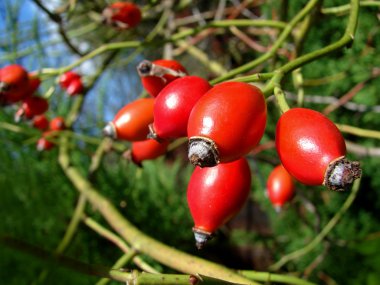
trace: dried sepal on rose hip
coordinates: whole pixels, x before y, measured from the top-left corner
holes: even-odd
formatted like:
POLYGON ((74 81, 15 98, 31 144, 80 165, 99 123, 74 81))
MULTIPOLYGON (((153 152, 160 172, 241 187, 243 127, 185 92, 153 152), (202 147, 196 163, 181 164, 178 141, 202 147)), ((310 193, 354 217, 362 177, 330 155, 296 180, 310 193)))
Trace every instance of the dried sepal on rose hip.
POLYGON ((229 163, 221 163, 213 167, 202 168, 196 167, 193 172, 190 179, 187 190, 187 198, 188 204, 194 223, 193 230, 197 248, 201 249, 213 235, 216 230, 235 216, 243 206, 247 200, 250 192, 251 180, 251 172, 247 161, 244 157, 229 163))
POLYGON ((118 111, 113 120, 106 125, 103 130, 103 134, 114 139, 132 141, 139 141, 146 140, 147 136, 149 132, 149 126, 153 121, 153 114, 154 98, 142 98, 134 101, 125 105, 123 108, 118 111))
POLYGON ((280 164, 273 169, 268 177, 266 186, 268 197, 274 207, 277 211, 281 210, 284 205, 292 200, 295 194, 295 186, 293 177, 289 174, 285 168, 280 164))
POLYGON ((150 127, 150 132, 148 136, 159 141, 179 138, 187 136, 187 129, 188 121, 192 108, 201 97, 212 87, 207 80, 197 76, 185 76, 174 81, 167 85, 159 94, 155 99, 154 108, 154 120, 150 127))
POLYGON ((164 87, 174 80, 187 75, 188 73, 186 69, 176 60, 159 59, 154 61, 144 60, 137 66, 137 70, 144 88, 150 96, 156 97, 164 87))
POLYGON ((260 89, 252 85, 241 82, 224 82, 215 86, 200 98, 192 110, 189 118, 187 131, 189 139, 189 146, 188 157, 191 163, 203 167, 207 167, 214 166, 221 162, 229 162, 237 159, 245 155, 255 147, 261 139, 265 130, 267 113, 266 104, 264 96, 260 89))
POLYGON ((328 189, 338 191, 348 190, 351 186, 354 180, 361 176, 361 171, 359 162, 346 160, 346 146, 343 136, 333 122, 319 112, 305 108, 295 108, 289 110, 283 114, 277 122, 276 131, 276 148, 281 161, 286 170, 296 179, 302 183, 308 185, 325 185, 328 189))

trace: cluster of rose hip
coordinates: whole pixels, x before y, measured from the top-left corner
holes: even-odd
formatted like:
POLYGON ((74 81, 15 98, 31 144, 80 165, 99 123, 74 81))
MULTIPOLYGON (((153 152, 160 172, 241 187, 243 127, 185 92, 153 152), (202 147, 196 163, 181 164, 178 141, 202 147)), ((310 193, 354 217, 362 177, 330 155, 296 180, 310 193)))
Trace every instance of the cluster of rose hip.
MULTIPOLYGON (((251 187, 251 172, 246 157, 260 141, 265 131, 267 113, 265 97, 258 87, 247 83, 230 81, 211 86, 208 81, 200 77, 188 75, 186 69, 175 60, 158 60, 151 62, 144 59, 137 68, 142 84, 151 97, 134 100, 122 108, 103 130, 104 134, 113 138, 132 142, 130 154, 133 161, 139 164, 144 160, 153 159, 165 153, 169 143, 183 137, 188 138, 188 157, 190 162, 196 166, 188 184, 187 195, 188 203, 195 225, 193 229, 197 247, 201 248, 212 236, 215 231, 238 213, 248 198, 251 187)), ((282 165, 276 167, 268 180, 268 194, 274 206, 281 206, 293 196, 294 187, 293 178, 307 185, 326 185, 329 189, 338 190, 347 189, 360 174, 358 162, 349 162, 345 157, 346 152, 344 139, 334 124, 320 113, 306 108, 295 108, 284 113, 278 121, 276 132, 276 146, 282 165)))
MULTIPOLYGON (((15 122, 25 121, 35 128, 40 130, 43 133, 37 142, 37 150, 42 151, 52 149, 55 145, 53 141, 57 134, 57 132, 65 129, 65 125, 64 118, 57 116, 50 120, 45 116, 49 108, 49 104, 48 100, 36 94, 41 83, 41 81, 37 74, 28 72, 22 65, 12 64, 4 67, 0 69, 0 102, 1 106, 18 106, 15 113, 15 122)), ((71 96, 81 93, 83 89, 80 75, 73 72, 68 72, 60 77, 60 84, 67 92, 71 96)))

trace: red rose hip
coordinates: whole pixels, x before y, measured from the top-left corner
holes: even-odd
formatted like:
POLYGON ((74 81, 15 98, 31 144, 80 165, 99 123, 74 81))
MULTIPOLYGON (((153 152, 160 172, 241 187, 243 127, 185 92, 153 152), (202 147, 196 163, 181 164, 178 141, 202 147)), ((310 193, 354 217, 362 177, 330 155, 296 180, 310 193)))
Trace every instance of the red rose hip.
POLYGON ((188 74, 186 70, 178 61, 174 60, 159 59, 152 62, 147 60, 142 61, 137 67, 138 73, 141 79, 142 84, 145 89, 151 96, 156 97, 163 88, 171 82, 178 78, 186 76, 188 74))
POLYGON ((29 84, 29 79, 27 71, 21 66, 16 64, 11 64, 13 65, 8 65, 0 69, 0 104, 5 105, 17 102, 23 99, 28 90, 29 84))
POLYGON ((203 247, 217 229, 236 215, 246 202, 250 193, 251 177, 250 169, 247 161, 244 157, 233 162, 225 163, 221 163, 216 166, 204 168, 196 167, 189 181, 187 192, 187 200, 194 223, 193 231, 195 236, 196 245, 199 249, 203 247))
POLYGON ((148 140, 132 142, 131 149, 124 153, 123 156, 128 159, 130 159, 137 165, 142 167, 142 162, 146 160, 153 160, 166 153, 169 143, 170 142, 164 142, 160 143, 155 140, 151 139, 146 139, 148 140))
POLYGON ((229 162, 237 159, 245 155, 254 147, 258 144, 265 130, 267 112, 265 99, 263 93, 256 86, 241 82, 224 82, 215 86, 206 93, 196 104, 191 112, 188 123, 189 150, 188 157, 192 164, 204 167, 214 166, 220 162, 229 162))
POLYGON ((267 192, 269 199, 275 208, 276 210, 280 210, 283 206, 287 202, 291 201, 294 196, 295 192, 295 187, 294 182, 292 177, 282 165, 280 164, 273 169, 270 174, 267 181, 267 192))
POLYGON ((149 135, 152 139, 161 140, 173 139, 187 136, 187 127, 188 121, 192 108, 196 103, 211 87, 208 81, 200 77, 194 76, 186 76, 172 82, 163 89, 155 99, 154 108, 154 121, 150 129, 151 131, 149 135))
POLYGON ((63 130, 66 128, 65 121, 66 120, 62 117, 58 117, 60 116, 53 118, 50 122, 50 130, 56 131, 63 130))
POLYGON ((138 99, 124 106, 116 115, 112 121, 107 124, 103 130, 103 135, 111 137, 115 139, 131 141, 139 141, 146 140, 147 136, 149 132, 149 126, 153 121, 153 112, 154 98, 141 98, 143 99, 138 99))
POLYGON ((299 181, 307 185, 324 185, 329 189, 339 191, 346 190, 350 187, 354 180, 361 176, 361 170, 358 161, 350 162, 345 158, 346 152, 346 148, 344 139, 337 127, 327 117, 316 111, 304 108, 295 108, 289 110, 283 114, 277 122, 276 131, 276 149, 283 165, 292 176, 299 181))
POLYGON ((120 29, 125 29, 132 28, 136 26, 140 23, 142 17, 141 12, 139 7, 133 3, 129 2, 116 2, 111 4, 106 8, 104 9, 102 14, 105 22, 109 25, 113 26, 120 29))

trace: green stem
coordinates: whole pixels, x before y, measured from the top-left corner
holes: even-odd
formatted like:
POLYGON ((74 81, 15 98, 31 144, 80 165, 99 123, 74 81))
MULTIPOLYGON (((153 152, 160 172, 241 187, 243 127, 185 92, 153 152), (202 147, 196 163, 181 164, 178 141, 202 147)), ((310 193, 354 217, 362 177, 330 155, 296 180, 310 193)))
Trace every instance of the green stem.
MULTIPOLYGON (((113 243, 122 250, 125 254, 129 254, 131 252, 131 248, 118 236, 98 223, 94 220, 88 217, 84 217, 83 220, 86 225, 100 235, 107 239, 113 243)), ((141 259, 141 258, 137 256, 133 258, 133 262, 142 270, 146 272, 153 273, 160 273, 152 267, 141 259)))
POLYGON ((284 113, 290 109, 285 97, 285 94, 281 88, 279 84, 277 84, 274 88, 274 94, 278 105, 281 112, 282 113, 284 113))
POLYGON ((336 125, 340 131, 362 137, 378 139, 380 139, 380 131, 364 129, 348 125, 340 124, 336 124, 336 125))
POLYGON ((351 0, 351 8, 347 26, 344 34, 341 39, 336 42, 318 50, 309 53, 297 58, 290 62, 279 68, 279 72, 280 71, 287 73, 296 69, 306 64, 330 53, 348 45, 354 40, 354 35, 356 30, 358 18, 359 10, 359 0, 351 0))
POLYGON ((352 204, 358 193, 360 184, 360 178, 354 182, 353 187, 351 192, 342 206, 339 210, 316 237, 309 243, 304 247, 284 256, 277 262, 270 266, 270 270, 276 271, 278 270, 289 261, 299 258, 307 254, 317 247, 318 244, 327 236, 340 220, 344 214, 352 204))
MULTIPOLYGON (((136 255, 136 251, 131 250, 130 252, 123 255, 116 261, 111 270, 116 270, 124 266, 136 255)), ((103 278, 99 280, 95 285, 106 285, 112 279, 107 278, 103 278)))
POLYGON ((293 276, 289 276, 281 274, 276 274, 268 272, 263 272, 253 271, 243 270, 238 272, 252 280, 265 282, 269 284, 273 282, 286 284, 299 285, 315 285, 315 283, 312 283, 306 280, 293 276))
POLYGON ((307 4, 287 25, 285 29, 282 32, 279 37, 269 51, 256 59, 244 65, 240 66, 217 78, 216 78, 210 82, 213 84, 227 80, 239 74, 246 72, 250 70, 271 58, 275 55, 277 51, 291 33, 296 25, 311 11, 320 0, 310 0, 307 4))
MULTIPOLYGON (((324 14, 343 14, 349 12, 352 4, 347 4, 339 6, 326 8, 322 8, 321 11, 324 14)), ((359 3, 360 7, 380 7, 380 2, 378 1, 360 1, 359 3)))
POLYGON ((121 237, 131 244, 133 248, 152 257, 163 264, 168 266, 181 272, 192 274, 199 274, 233 282, 245 284, 254 284, 253 282, 220 265, 188 254, 177 250, 146 235, 140 231, 121 215, 109 200, 102 196, 92 184, 86 179, 83 176, 78 169, 71 164, 68 152, 68 139, 62 136, 61 140, 59 154, 59 162, 65 174, 79 192, 83 193, 89 201, 102 215, 115 231, 119 233, 121 237))
MULTIPOLYGON (((357 25, 359 10, 359 0, 351 0, 351 9, 349 17, 347 26, 344 34, 341 39, 336 42, 318 50, 309 53, 299 57, 293 60, 282 66, 276 70, 277 74, 286 74, 308 63, 328 54, 337 50, 352 43, 356 29, 357 25)), ((276 77, 272 79, 267 85, 264 90, 265 95, 271 94, 275 86, 276 77)))
POLYGON ((234 283, 226 281, 221 281, 220 279, 214 278, 209 277, 197 274, 198 275, 162 274, 152 274, 143 272, 139 272, 135 270, 130 273, 128 273, 116 270, 110 270, 110 276, 116 280, 122 281, 128 284, 151 285, 186 285, 191 284, 214 285, 231 285, 233 284, 238 285, 238 283, 234 283))

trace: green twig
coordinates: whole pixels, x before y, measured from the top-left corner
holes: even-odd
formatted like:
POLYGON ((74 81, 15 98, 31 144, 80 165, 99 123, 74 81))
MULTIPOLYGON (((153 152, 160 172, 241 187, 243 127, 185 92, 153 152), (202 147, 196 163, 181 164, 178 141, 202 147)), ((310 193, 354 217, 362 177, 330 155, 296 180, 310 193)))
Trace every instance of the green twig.
POLYGON ((316 237, 309 243, 304 247, 284 256, 277 262, 270 266, 270 270, 277 271, 288 262, 295 259, 299 258, 307 254, 313 250, 331 231, 336 225, 348 209, 352 204, 358 193, 360 184, 360 178, 354 182, 353 187, 351 192, 342 206, 339 210, 316 237))
POLYGON ((121 237, 127 241, 137 250, 150 256, 163 264, 168 266, 181 272, 192 274, 199 274, 233 282, 248 284, 252 284, 252 282, 222 266, 177 250, 154 239, 146 235, 140 231, 121 215, 109 200, 100 194, 88 180, 84 178, 78 169, 71 164, 68 149, 68 142, 67 138, 63 137, 60 144, 59 158, 59 162, 65 174, 79 192, 83 193, 90 202, 102 215, 115 231, 119 233, 121 237))
POLYGON ((219 77, 212 80, 212 84, 227 80, 237 75, 248 71, 259 65, 264 62, 273 57, 284 42, 291 33, 296 25, 312 10, 319 1, 320 0, 310 0, 307 4, 287 25, 269 51, 256 59, 244 65, 238 67, 219 77))
POLYGON ((340 124, 336 124, 340 131, 343 132, 358 136, 363 137, 369 138, 380 139, 380 131, 365 129, 360 128, 348 125, 340 124))
MULTIPOLYGON (((351 5, 353 4, 347 4, 343 5, 334 7, 322 8, 321 11, 324 14, 336 14, 341 15, 347 13, 351 10, 351 5)), ((380 7, 380 2, 378 1, 360 1, 359 3, 360 7, 380 7)))
MULTIPOLYGON (((125 254, 129 254, 133 250, 118 236, 98 223, 94 220, 88 217, 84 217, 83 220, 86 225, 100 235, 107 239, 113 243, 122 250, 125 254)), ((144 261, 140 258, 141 257, 136 256, 134 257, 133 258, 133 262, 142 270, 146 272, 153 273, 160 273, 144 261)))
MULTIPOLYGON (((119 270, 128 263, 129 263, 131 259, 135 256, 137 252, 133 250, 130 251, 130 252, 123 255, 116 261, 111 270, 119 270)), ((107 278, 103 278, 99 280, 95 285, 106 285, 112 279, 107 278)))
POLYGON ((293 276, 289 276, 282 274, 276 274, 268 272, 263 272, 253 271, 243 270, 238 272, 252 280, 265 282, 269 284, 273 282, 285 284, 300 285, 315 285, 315 283, 310 282, 306 280, 293 276))

